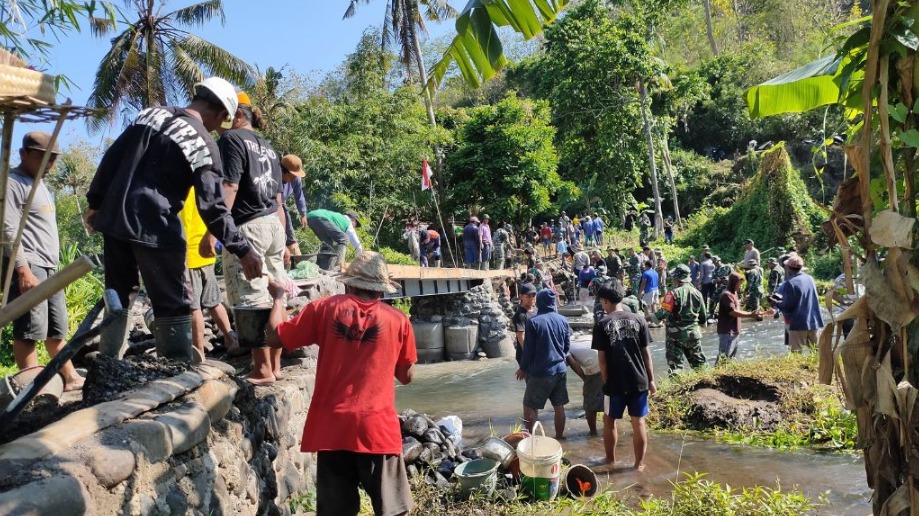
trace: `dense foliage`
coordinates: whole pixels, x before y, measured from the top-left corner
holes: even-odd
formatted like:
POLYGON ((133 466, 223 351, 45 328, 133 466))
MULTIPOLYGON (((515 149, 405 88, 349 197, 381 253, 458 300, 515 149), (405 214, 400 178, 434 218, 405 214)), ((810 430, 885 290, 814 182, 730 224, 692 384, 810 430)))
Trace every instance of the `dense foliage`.
POLYGON ((530 223, 532 216, 552 207, 552 198, 565 189, 570 191, 574 186, 563 182, 556 171, 558 159, 553 143, 554 129, 549 123, 548 102, 523 100, 510 93, 495 106, 485 106, 469 110, 470 118, 459 131, 457 147, 447 159, 449 192, 445 204, 452 213, 460 213, 469 207, 485 207, 493 219, 511 222, 518 227, 530 223))

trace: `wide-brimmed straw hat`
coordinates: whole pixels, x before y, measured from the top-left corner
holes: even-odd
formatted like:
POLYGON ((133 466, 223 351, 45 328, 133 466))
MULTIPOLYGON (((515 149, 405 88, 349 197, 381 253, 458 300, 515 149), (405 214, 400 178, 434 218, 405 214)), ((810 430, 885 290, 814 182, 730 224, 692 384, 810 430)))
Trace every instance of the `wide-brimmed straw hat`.
POLYGON ((353 260, 345 272, 338 276, 337 280, 346 285, 360 289, 378 292, 393 293, 398 290, 399 284, 390 279, 387 265, 382 255, 370 251, 366 251, 353 260))

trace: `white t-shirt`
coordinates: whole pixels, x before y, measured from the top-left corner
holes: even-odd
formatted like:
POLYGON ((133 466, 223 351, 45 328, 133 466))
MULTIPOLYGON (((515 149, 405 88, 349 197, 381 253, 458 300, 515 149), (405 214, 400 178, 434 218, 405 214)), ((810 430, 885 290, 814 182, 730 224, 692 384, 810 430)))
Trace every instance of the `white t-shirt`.
POLYGON ((571 356, 576 360, 581 367, 585 375, 594 375, 600 373, 599 358, 598 351, 593 349, 588 348, 572 347, 570 351, 571 356))

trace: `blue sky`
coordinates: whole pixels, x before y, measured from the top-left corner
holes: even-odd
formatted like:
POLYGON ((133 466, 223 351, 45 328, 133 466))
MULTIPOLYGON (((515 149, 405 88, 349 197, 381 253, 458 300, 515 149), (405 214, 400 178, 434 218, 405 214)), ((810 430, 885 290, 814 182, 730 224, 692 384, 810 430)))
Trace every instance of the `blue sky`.
MULTIPOLYGON (((196 34, 222 47, 264 71, 269 65, 278 68, 285 65, 301 74, 334 69, 353 50, 367 26, 381 26, 386 1, 376 0, 359 6, 357 16, 342 21, 342 16, 348 4, 347 0, 263 0, 255 2, 240 0, 223 0, 227 23, 222 27, 218 20, 193 30, 196 34)), ((94 75, 100 60, 110 46, 108 40, 96 39, 84 28, 84 32, 67 35, 53 46, 46 69, 50 73, 66 75, 75 86, 70 92, 62 92, 59 98, 69 97, 78 105, 84 105, 92 88, 94 75)), ((89 134, 83 121, 68 121, 63 128, 61 143, 65 146, 70 142, 81 139, 100 144, 106 137, 118 136, 120 126, 104 134, 89 134)), ((430 38, 439 38, 455 30, 451 20, 441 24, 429 24, 430 38)), ((51 132, 53 124, 20 124, 16 126, 16 144, 28 130, 37 129, 51 132)), ((192 4, 191 0, 167 1, 166 9, 172 10, 192 4)), ((458 10, 464 6, 466 0, 455 0, 450 3, 458 10)))

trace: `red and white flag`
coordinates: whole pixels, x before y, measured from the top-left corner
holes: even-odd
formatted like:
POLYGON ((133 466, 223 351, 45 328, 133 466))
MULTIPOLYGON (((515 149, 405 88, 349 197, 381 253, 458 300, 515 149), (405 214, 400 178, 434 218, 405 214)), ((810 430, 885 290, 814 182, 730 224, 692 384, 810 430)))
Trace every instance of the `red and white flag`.
POLYGON ((430 166, 427 160, 425 158, 422 163, 421 180, 421 187, 422 191, 432 188, 432 181, 433 171, 430 166))

